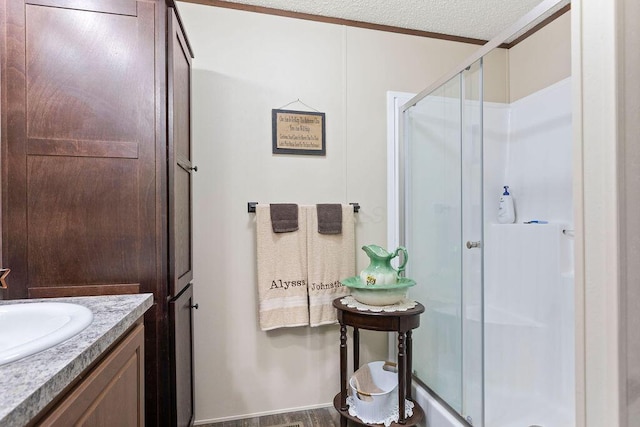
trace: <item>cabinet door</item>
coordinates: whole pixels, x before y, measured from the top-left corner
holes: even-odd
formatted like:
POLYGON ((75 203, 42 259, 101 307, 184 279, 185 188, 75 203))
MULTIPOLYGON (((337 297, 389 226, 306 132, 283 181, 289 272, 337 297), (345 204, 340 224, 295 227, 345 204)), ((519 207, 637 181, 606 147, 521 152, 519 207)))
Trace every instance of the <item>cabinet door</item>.
POLYGON ((30 0, 4 2, 4 23, 7 38, 2 48, 2 191, 2 265, 12 269, 7 298, 27 298, 28 288, 104 284, 140 284, 143 291, 153 290, 156 271, 155 218, 155 4, 143 1, 30 0))
POLYGON ((172 341, 171 365, 172 381, 172 393, 173 425, 180 427, 192 425, 194 420, 193 385, 193 320, 192 316, 193 298, 193 287, 191 283, 177 298, 171 301, 169 311, 170 317, 172 341))
POLYGON ((191 56, 189 47, 174 10, 170 8, 168 54, 168 95, 169 99, 168 110, 168 119, 169 169, 168 173, 169 197, 169 256, 170 260, 169 271, 169 295, 176 296, 192 279, 192 172, 194 167, 192 163, 191 140, 191 56))
POLYGON ((47 415, 35 424, 39 426, 56 427, 76 426, 80 427, 113 426, 144 426, 144 330, 142 325, 138 325, 95 368, 47 415))

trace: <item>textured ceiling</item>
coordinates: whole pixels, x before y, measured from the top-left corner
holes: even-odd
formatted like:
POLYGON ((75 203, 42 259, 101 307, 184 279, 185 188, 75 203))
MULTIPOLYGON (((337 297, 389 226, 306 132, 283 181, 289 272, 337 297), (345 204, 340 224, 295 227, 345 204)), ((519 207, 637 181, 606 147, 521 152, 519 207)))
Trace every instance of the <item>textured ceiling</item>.
POLYGON ((486 40, 493 38, 541 2, 543 0, 346 0, 231 0, 230 2, 290 11, 399 27, 404 28, 486 40))

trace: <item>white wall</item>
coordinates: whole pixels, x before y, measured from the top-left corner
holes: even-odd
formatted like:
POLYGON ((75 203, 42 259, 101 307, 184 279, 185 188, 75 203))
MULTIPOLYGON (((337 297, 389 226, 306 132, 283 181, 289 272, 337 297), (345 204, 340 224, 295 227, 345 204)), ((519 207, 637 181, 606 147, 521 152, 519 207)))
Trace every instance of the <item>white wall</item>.
POLYGON ((509 79, 508 83, 509 89, 509 101, 513 102, 523 97, 538 91, 571 75, 571 12, 567 12, 537 32, 508 50, 509 79))
MULTIPOLYGON (((195 312, 195 379, 196 421, 206 422, 329 404, 339 389, 338 327, 333 326, 317 328, 293 328, 261 333, 258 326, 257 307, 254 216, 247 213, 247 201, 311 203, 325 202, 359 202, 363 208, 357 218, 356 247, 371 243, 386 244, 386 90, 417 92, 474 51, 477 46, 184 3, 179 3, 180 12, 196 56, 193 63, 193 155, 200 171, 194 177, 194 250, 195 298, 201 309, 195 312), (327 157, 271 155, 271 110, 297 99, 327 114, 327 157)), ((362 331, 362 362, 386 357, 386 334, 362 331)), ((367 266, 366 256, 359 253, 357 270, 367 266)), ((297 103, 291 109, 306 109, 297 103)))

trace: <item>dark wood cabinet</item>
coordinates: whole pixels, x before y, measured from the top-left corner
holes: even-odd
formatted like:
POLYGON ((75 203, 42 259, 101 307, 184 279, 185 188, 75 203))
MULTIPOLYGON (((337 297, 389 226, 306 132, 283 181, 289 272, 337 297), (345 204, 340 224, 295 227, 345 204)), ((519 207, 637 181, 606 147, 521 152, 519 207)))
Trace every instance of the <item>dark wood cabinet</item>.
POLYGON ((177 425, 174 384, 166 384, 177 368, 173 342, 192 336, 190 326, 185 331, 176 328, 169 313, 170 302, 192 282, 191 177, 192 173, 190 107, 192 53, 172 1, 132 0, 0 0, 1 113, 2 265, 11 269, 7 289, 0 290, 0 298, 8 299, 47 296, 85 295, 118 292, 153 292, 155 304, 145 315, 146 420, 148 425, 177 425))
POLYGON ((79 0, 15 1, 7 0, 4 32, 7 43, 3 58, 2 114, 3 118, 3 264, 11 266, 10 287, 6 290, 8 298, 27 298, 28 288, 105 283, 141 283, 148 289, 155 274, 154 243, 156 202, 150 191, 156 178, 155 97, 155 8, 153 3, 129 1, 84 2, 79 0))
POLYGON ((193 280, 192 263, 192 173, 198 169, 192 164, 191 147, 191 97, 191 57, 189 47, 176 15, 173 12, 169 18, 168 35, 169 39, 168 44, 169 61, 168 66, 168 115, 169 161, 168 178, 169 188, 173 189, 169 194, 169 213, 171 224, 169 231, 169 250, 170 282, 169 295, 176 296, 193 280))
POLYGON ((141 323, 130 332, 92 369, 69 391, 60 400, 49 413, 35 422, 36 426, 49 427, 88 426, 118 426, 141 427, 145 426, 144 407, 144 329, 141 323))
POLYGON ((192 164, 191 145, 191 57, 190 48, 182 30, 178 16, 171 12, 168 23, 168 183, 170 189, 169 194, 169 263, 170 365, 173 395, 171 401, 172 418, 179 427, 192 425, 194 420, 193 377, 193 327, 192 310, 194 306, 193 300, 193 291, 192 194, 192 173, 198 169, 192 164))
POLYGON ((193 287, 189 284, 181 294, 171 301, 169 310, 172 328, 172 340, 171 353, 173 393, 171 409, 173 418, 178 427, 189 426, 193 424, 194 418, 193 373, 193 349, 192 345, 193 323, 193 287))

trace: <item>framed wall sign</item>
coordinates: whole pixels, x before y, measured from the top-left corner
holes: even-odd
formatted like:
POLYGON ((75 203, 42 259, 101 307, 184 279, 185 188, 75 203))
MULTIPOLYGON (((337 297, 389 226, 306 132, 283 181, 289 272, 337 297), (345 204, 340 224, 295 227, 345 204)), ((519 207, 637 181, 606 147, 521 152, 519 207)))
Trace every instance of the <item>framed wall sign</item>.
POLYGON ((325 127, 325 113, 274 109, 272 111, 272 154, 324 155, 326 154, 325 127))

